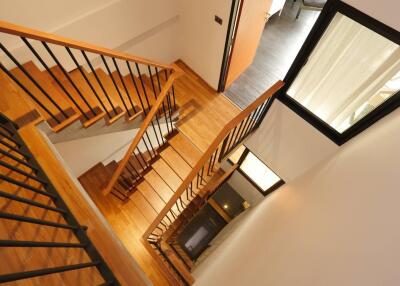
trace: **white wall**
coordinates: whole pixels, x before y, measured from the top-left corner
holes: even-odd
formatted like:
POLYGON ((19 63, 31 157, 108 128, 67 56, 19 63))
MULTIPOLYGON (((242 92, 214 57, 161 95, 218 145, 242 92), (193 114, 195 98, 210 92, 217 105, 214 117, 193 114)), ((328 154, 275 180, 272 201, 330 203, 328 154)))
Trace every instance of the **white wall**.
MULTIPOLYGON (((85 1, 73 0, 67 1, 55 0, 26 1, 22 0, 5 0, 0 2, 0 19, 17 24, 94 44, 113 49, 120 49, 144 57, 148 57, 165 63, 169 63, 179 59, 179 49, 177 43, 178 33, 172 32, 178 29, 178 0, 165 1, 161 0, 91 0, 85 1)), ((12 50, 18 50, 21 61, 25 62, 24 52, 20 51, 21 41, 1 35, 0 38, 5 45, 12 50)))
MULTIPOLYGON (((270 119, 264 122, 257 134, 246 144, 281 176, 290 181, 264 200, 247 215, 246 219, 233 235, 203 263, 208 267, 200 267, 195 271, 196 285, 271 285, 275 286, 292 285, 304 286, 357 285, 398 285, 400 280, 398 265, 400 254, 398 243, 400 236, 398 202, 400 198, 398 183, 398 171, 400 167, 400 132, 400 109, 396 110, 339 148, 333 145, 321 134, 288 109, 275 103, 269 112, 270 119)), ((400 7, 400 2, 393 0, 374 1, 356 0, 347 0, 348 3, 377 18, 400 31, 400 19, 397 14, 400 7)))
POLYGON ((276 286, 291 285, 303 286, 318 285, 328 286, 333 285, 394 286, 399 284, 400 276, 397 265, 400 258, 400 250, 398 243, 400 238, 399 209, 398 204, 400 197, 398 178, 400 167, 400 153, 397 148, 400 144, 400 109, 394 112, 346 144, 330 157, 290 183, 282 187, 256 207, 237 231, 204 262, 208 266, 195 273, 196 285, 272 285, 276 286))
POLYGON ((396 0, 382 0, 378 1, 368 0, 343 0, 343 1, 369 15, 374 18, 395 29, 399 31, 400 29, 400 22, 398 12, 400 8, 400 2, 396 0))
POLYGON ((181 30, 180 47, 181 45, 181 59, 187 64, 213 88, 217 90, 222 61, 231 7, 231 0, 201 0, 180 0, 181 30), (215 14, 224 20, 222 26, 214 21, 215 14))
POLYGON ((329 139, 279 101, 275 100, 262 123, 256 133, 245 142, 245 145, 275 172, 279 176, 285 181, 288 182, 294 179, 325 158, 337 151, 339 147, 329 139))

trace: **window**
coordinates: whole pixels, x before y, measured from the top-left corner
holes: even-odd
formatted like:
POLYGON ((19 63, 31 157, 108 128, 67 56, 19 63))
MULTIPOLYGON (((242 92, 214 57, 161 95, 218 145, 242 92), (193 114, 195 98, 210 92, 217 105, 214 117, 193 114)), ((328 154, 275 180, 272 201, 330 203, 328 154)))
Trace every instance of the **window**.
POLYGON ((239 163, 239 171, 264 195, 266 195, 277 189, 279 187, 284 184, 284 181, 276 174, 266 165, 243 145, 239 147, 234 151, 228 159, 234 164, 239 163))
POLYGON ((331 1, 325 12, 321 16, 285 78, 288 87, 279 98, 300 115, 337 143, 342 144, 396 108, 400 105, 400 40, 399 33, 345 4, 339 1, 331 1))

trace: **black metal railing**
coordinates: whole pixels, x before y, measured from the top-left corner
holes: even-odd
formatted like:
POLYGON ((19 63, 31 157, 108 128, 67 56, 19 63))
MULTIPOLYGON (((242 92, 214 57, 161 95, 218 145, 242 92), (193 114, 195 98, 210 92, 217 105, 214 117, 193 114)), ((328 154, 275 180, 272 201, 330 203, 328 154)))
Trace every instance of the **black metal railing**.
MULTIPOLYGON (((154 82, 156 77, 159 92, 174 70, 173 66, 160 64, 132 56, 83 43, 79 44, 74 41, 36 31, 26 32, 26 28, 6 23, 0 22, 0 34, 22 41, 20 47, 15 51, 7 48, 5 43, 0 43, 0 48, 4 54, 0 66, 1 70, 11 78, 38 107, 40 113, 56 132, 60 126, 68 125, 80 116, 86 127, 104 117, 111 123, 126 113, 128 119, 133 119, 142 112, 146 115, 151 108, 154 100, 149 97, 147 90, 153 90, 155 97, 156 93, 154 82), (31 61, 46 72, 49 80, 54 82, 50 85, 40 79, 38 74, 26 68, 25 64, 31 61), (148 77, 152 85, 145 84, 148 77), (23 60, 18 59, 23 55, 23 60)), ((175 106, 175 94, 172 89, 172 102, 175 106)))
MULTIPOLYGON (((168 139, 174 135, 176 128, 174 124, 175 119, 174 117, 175 107, 173 103, 172 85, 171 89, 166 92, 165 96, 154 108, 153 116, 149 123, 142 125, 143 132, 139 132, 137 136, 133 141, 129 149, 124 158, 120 163, 119 168, 115 171, 114 178, 109 182, 108 190, 119 199, 124 200, 128 199, 131 192, 135 190, 136 185, 142 181, 143 177, 150 168, 152 163, 158 159, 160 153, 168 139)), ((158 93, 154 88, 154 97, 158 100, 158 95, 161 91, 160 87, 158 93)), ((153 75, 150 80, 153 81, 153 75)))
MULTIPOLYGON (((149 234, 148 241, 158 242, 168 228, 172 221, 174 221, 187 207, 194 198, 196 198, 199 193, 219 168, 219 164, 222 160, 248 137, 261 123, 273 100, 273 97, 269 97, 261 104, 251 112, 226 134, 221 143, 217 145, 207 158, 200 166, 195 166, 194 169, 198 169, 196 173, 188 183, 184 181, 186 185, 180 195, 175 198, 174 203, 166 212, 164 216, 160 221, 157 227, 149 234)), ((179 194, 179 188, 177 192, 179 194)))
MULTIPOLYGON (((40 276, 95 267, 98 271, 106 285, 121 285, 118 281, 86 234, 87 227, 80 225, 37 162, 18 133, 18 126, 0 113, 0 180, 1 184, 0 197, 8 203, 15 202, 56 213, 62 217, 63 221, 54 221, 48 218, 29 216, 33 214, 29 212, 18 214, 10 212, 4 212, 4 207, 0 212, 0 221, 4 224, 6 220, 37 225, 41 225, 58 229, 65 229, 73 232, 77 242, 59 242, 49 237, 47 241, 12 239, 13 235, 8 235, 6 239, 0 240, 0 248, 44 248, 48 249, 63 248, 77 248, 85 251, 91 261, 48 268, 22 271, 15 273, 0 274, 0 283, 32 278, 40 276), (23 196, 19 190, 21 189, 50 199, 46 203, 31 196, 23 196)), ((23 269, 27 269, 29 265, 25 265, 23 269)), ((0 263, 7 263, 5 260, 0 263)))
POLYGON ((268 111, 277 93, 284 84, 279 81, 234 118, 221 131, 214 140, 175 192, 170 200, 156 218, 146 231, 143 237, 150 245, 159 245, 165 238, 169 236, 171 231, 175 231, 176 225, 181 223, 180 219, 190 207, 193 207, 193 201, 201 196, 203 206, 208 197, 202 191, 212 179, 219 168, 221 161, 225 158, 253 132, 258 128, 268 111))

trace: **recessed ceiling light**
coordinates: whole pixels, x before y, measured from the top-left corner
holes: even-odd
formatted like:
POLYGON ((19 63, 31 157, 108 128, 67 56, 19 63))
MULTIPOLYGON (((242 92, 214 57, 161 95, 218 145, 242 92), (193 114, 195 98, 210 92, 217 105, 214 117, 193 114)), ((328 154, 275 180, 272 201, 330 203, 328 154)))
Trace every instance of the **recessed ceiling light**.
POLYGON ((226 204, 224 204, 223 208, 224 206, 224 209, 227 209, 229 206, 226 204))

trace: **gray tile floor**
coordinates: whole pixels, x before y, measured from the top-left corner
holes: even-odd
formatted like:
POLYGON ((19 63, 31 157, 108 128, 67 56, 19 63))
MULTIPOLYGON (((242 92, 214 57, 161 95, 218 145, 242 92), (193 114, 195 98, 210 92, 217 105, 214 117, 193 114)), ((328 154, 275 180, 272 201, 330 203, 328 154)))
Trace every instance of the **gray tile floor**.
POLYGON ((304 10, 301 13, 298 20, 295 20, 295 16, 298 10, 298 0, 294 5, 292 0, 288 0, 286 3, 281 15, 274 14, 266 24, 255 58, 252 64, 224 93, 228 98, 243 109, 253 101, 279 79, 283 79, 287 71, 291 65, 300 48, 316 20, 320 12, 304 10))

